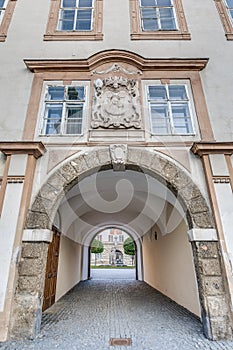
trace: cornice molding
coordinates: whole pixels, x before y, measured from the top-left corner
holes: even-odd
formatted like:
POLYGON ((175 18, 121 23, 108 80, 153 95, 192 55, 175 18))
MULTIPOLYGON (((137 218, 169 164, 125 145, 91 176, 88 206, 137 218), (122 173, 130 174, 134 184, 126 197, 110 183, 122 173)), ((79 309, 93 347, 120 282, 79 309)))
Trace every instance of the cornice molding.
POLYGON ((143 71, 157 71, 155 70, 164 71, 170 70, 177 71, 200 71, 204 69, 208 62, 208 58, 165 58, 155 59, 145 58, 135 53, 121 50, 112 50, 108 51, 103 51, 92 56, 86 59, 25 59, 24 61, 27 68, 34 73, 50 71, 54 72, 62 70, 63 71, 73 71, 90 72, 102 64, 123 62, 132 65, 143 71))
POLYGON ((192 152, 197 155, 201 157, 204 155, 213 154, 223 154, 232 155, 233 153, 233 142, 196 142, 192 145, 191 150, 192 152))
POLYGON ((3 154, 7 155, 18 154, 24 154, 33 155, 36 159, 43 155, 46 151, 46 149, 42 142, 19 141, 18 141, 14 141, 10 142, 0 142, 0 150, 3 154))

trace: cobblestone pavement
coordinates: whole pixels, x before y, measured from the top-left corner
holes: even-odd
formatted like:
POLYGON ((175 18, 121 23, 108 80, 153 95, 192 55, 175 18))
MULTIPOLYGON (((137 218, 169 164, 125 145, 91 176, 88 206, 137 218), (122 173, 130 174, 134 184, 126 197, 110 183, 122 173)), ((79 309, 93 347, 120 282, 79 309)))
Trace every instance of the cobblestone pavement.
POLYGON ((106 270, 101 277, 101 271, 92 271, 93 279, 79 284, 75 287, 43 314, 42 331, 34 340, 28 340, 21 342, 0 343, 1 350, 52 350, 56 349, 63 350, 156 350, 208 350, 233 350, 233 342, 212 342, 203 337, 200 320, 178 305, 143 282, 133 280, 133 271, 106 270), (132 345, 128 347, 122 346, 109 346, 110 337, 123 338, 132 338, 132 345))

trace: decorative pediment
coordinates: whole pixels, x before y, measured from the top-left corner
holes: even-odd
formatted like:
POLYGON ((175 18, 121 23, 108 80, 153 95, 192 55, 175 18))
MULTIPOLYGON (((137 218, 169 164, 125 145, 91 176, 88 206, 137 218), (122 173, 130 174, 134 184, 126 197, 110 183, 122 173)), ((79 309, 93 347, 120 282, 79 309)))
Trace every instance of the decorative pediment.
POLYGON ((92 122, 91 124, 92 128, 132 128, 141 129, 141 117, 139 99, 138 84, 135 79, 128 79, 124 77, 115 76, 113 77, 109 77, 105 79, 97 79, 94 83, 94 97, 92 115, 92 122))

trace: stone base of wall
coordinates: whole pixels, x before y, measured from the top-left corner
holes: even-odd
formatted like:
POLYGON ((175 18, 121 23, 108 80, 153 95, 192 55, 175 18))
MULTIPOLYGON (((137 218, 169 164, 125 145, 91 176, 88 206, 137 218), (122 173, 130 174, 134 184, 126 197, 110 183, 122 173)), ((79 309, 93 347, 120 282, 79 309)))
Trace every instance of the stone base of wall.
POLYGON ((218 242, 205 242, 192 242, 196 272, 198 281, 201 306, 202 308, 202 318, 204 333, 207 338, 211 340, 215 340, 232 339, 232 329, 229 306, 227 301, 226 290, 224 282, 223 272, 221 267, 220 254, 218 242))
POLYGON ((15 339, 22 338, 32 338, 39 332, 40 328, 42 312, 42 308, 44 289, 44 284, 47 259, 48 243, 42 242, 23 242, 22 247, 22 254, 19 269, 19 273, 13 310, 12 321, 11 338, 15 339))

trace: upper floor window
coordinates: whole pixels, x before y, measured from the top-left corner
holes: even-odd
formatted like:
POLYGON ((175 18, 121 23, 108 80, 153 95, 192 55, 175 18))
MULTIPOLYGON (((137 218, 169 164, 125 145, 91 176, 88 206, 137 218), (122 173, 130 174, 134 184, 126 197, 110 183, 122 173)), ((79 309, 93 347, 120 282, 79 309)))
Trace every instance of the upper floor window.
POLYGON ((7 33, 13 13, 16 3, 17 0, 0 0, 0 41, 5 41, 6 39, 7 33))
POLYGON ((44 104, 43 123, 41 131, 41 135, 76 135, 82 133, 84 109, 86 97, 86 86, 58 86, 48 85, 46 91, 44 104))
POLYGON ((226 5, 230 19, 232 22, 233 24, 233 0, 225 0, 226 4, 226 5))
POLYGON ((218 10, 223 27, 225 31, 226 38, 229 40, 233 40, 233 0, 215 0, 215 3, 218 10))
POLYGON ((1 22, 6 9, 6 5, 8 1, 6 0, 0 0, 0 24, 1 22))
POLYGON ((92 30, 93 12, 93 0, 62 0, 60 9, 59 13, 58 30, 65 31, 88 31, 92 30))
POLYGON ((162 135, 166 135, 177 134, 181 135, 186 134, 194 134, 191 115, 190 102, 187 89, 185 85, 165 84, 166 85, 159 84, 161 85, 151 85, 147 86, 148 100, 151 119, 152 134, 162 135))
POLYGON ((176 30, 177 28, 174 8, 172 0, 140 0, 140 10, 141 24, 142 30, 146 31, 169 30, 176 30))
POLYGON ((102 30, 103 14, 103 0, 51 0, 51 4, 49 18, 46 33, 44 36, 44 40, 102 40, 103 38, 102 30))
POLYGON ((188 40, 191 38, 189 34, 182 4, 182 0, 130 0, 131 35, 131 39, 138 40, 138 39, 155 40, 159 39, 174 40, 188 40))

